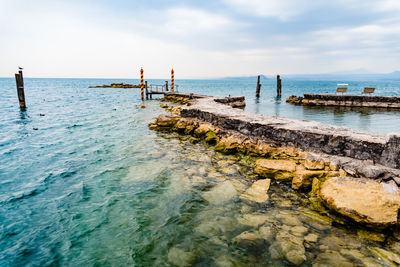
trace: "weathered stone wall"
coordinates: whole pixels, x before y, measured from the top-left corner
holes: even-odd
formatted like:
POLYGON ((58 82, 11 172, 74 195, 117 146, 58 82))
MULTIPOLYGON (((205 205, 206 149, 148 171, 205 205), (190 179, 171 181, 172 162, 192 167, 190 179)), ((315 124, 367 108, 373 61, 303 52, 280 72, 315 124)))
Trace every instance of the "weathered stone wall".
POLYGON ((289 97, 286 101, 290 103, 303 105, 316 106, 335 106, 358 107, 386 108, 391 108, 400 109, 400 97, 392 96, 380 96, 358 95, 344 95, 322 94, 304 94, 304 97, 299 97, 293 96, 289 97))
POLYGON ((400 135, 373 134, 368 132, 356 131, 345 127, 333 126, 311 121, 307 121, 271 116, 266 116, 248 113, 238 109, 234 109, 218 103, 212 98, 203 98, 194 101, 188 106, 182 107, 181 112, 181 117, 188 117, 200 119, 227 130, 233 130, 248 136, 265 139, 280 145, 297 147, 309 151, 314 151, 327 154, 348 157, 361 160, 370 160, 388 167, 396 168, 400 168, 400 135))

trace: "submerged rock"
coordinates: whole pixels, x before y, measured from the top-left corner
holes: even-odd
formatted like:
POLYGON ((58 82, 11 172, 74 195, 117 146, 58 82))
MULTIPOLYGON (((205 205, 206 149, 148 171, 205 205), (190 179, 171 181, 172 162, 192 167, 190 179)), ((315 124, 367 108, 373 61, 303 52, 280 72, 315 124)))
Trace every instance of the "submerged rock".
POLYGON ((245 193, 240 196, 241 199, 251 201, 249 202, 261 203, 266 202, 269 198, 267 193, 269 189, 271 180, 269 179, 264 179, 254 182, 252 185, 245 193))
POLYGON ((279 180, 288 180, 292 179, 296 170, 296 162, 289 160, 276 160, 260 159, 256 161, 256 166, 254 171, 261 176, 266 177, 270 177, 279 180))
POLYGON ((311 266, 316 267, 323 267, 327 266, 340 267, 352 267, 355 265, 354 264, 342 256, 339 252, 335 251, 326 251, 326 252, 319 254, 316 259, 314 264, 311 266))
POLYGON ((210 191, 203 193, 203 198, 209 202, 210 203, 216 205, 229 201, 234 198, 238 195, 238 192, 230 181, 225 181, 221 183, 212 188, 210 191))
POLYGON ((269 220, 269 216, 260 214, 244 214, 242 217, 238 218, 239 223, 243 224, 244 225, 255 227, 257 227, 263 224, 267 221, 269 220))
POLYGON ((192 264, 195 260, 195 254, 192 252, 187 252, 181 249, 174 247, 170 249, 168 253, 168 261, 173 264, 177 266, 191 266, 192 264))
POLYGON ((385 235, 383 233, 379 233, 370 231, 362 230, 361 229, 357 231, 357 235, 362 238, 378 242, 384 242, 385 240, 385 235))
POLYGON ((397 186, 395 189, 387 188, 378 182, 362 178, 333 178, 321 184, 319 195, 325 204, 330 208, 341 214, 359 222, 381 226, 387 226, 396 224, 397 222, 398 211, 400 207, 400 194, 398 191, 397 186))
POLYGON ((279 232, 276 237, 275 243, 270 248, 270 253, 273 249, 276 257, 280 255, 284 257, 293 264, 298 265, 302 264, 306 259, 305 253, 305 249, 303 245, 303 240, 290 234, 286 232, 279 232))
POLYGON ((168 104, 164 104, 166 103, 162 104, 159 106, 162 108, 168 108, 169 107, 168 104))
POLYGON ((259 247, 262 245, 263 239, 257 234, 259 233, 249 231, 245 231, 240 234, 233 239, 233 243, 234 243, 241 246, 250 247, 259 247))
POLYGON ((375 247, 370 247, 369 249, 373 254, 379 258, 384 259, 382 260, 390 265, 397 266, 399 266, 400 264, 400 255, 397 254, 386 250, 381 248, 375 247))

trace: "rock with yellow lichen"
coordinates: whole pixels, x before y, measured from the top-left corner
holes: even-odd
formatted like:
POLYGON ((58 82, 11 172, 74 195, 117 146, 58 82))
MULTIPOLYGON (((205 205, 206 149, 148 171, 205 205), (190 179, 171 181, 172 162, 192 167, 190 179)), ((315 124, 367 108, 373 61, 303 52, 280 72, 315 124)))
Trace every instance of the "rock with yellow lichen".
POLYGON ((344 178, 333 178, 328 180, 321 185, 319 191, 319 196, 326 206, 343 215, 352 219, 357 222, 372 225, 385 227, 396 224, 398 220, 398 213, 400 206, 400 193, 397 185, 380 183, 369 179, 361 178, 353 178, 348 177, 344 178))
POLYGON ((277 180, 291 180, 293 177, 296 170, 296 166, 297 166, 296 162, 291 160, 276 160, 264 159, 260 159, 256 161, 256 163, 255 172, 262 177, 273 178, 277 180))

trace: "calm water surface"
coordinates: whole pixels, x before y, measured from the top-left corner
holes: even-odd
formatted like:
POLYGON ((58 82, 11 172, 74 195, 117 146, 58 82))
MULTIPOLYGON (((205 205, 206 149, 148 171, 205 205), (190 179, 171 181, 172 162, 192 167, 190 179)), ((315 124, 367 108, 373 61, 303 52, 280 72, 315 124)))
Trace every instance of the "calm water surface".
MULTIPOLYGON (((87 86, 116 82, 112 80, 66 79, 25 79, 28 110, 22 113, 17 106, 15 85, 13 79, 0 79, 0 210, 0 266, 45 266, 50 265, 85 266, 120 265, 145 266, 183 266, 192 264, 200 266, 283 266, 290 265, 279 253, 279 244, 284 244, 293 250, 302 250, 298 246, 308 234, 318 235, 317 242, 305 242, 306 265, 331 259, 345 263, 389 266, 389 262, 379 259, 374 249, 384 248, 395 253, 400 253, 399 242, 392 236, 383 244, 358 238, 356 229, 331 225, 326 218, 317 216, 309 208, 305 198, 301 193, 293 192, 287 185, 273 184, 270 190, 270 202, 263 206, 250 206, 240 201, 238 197, 255 179, 249 162, 244 158, 223 155, 202 143, 192 145, 185 136, 157 133, 149 130, 147 124, 162 112, 157 101, 147 101, 145 109, 140 109, 139 91, 135 89, 88 89, 87 86), (243 241, 240 235, 247 232, 259 235, 264 231, 264 240, 243 241)), ((383 132, 400 132, 400 114, 396 112, 384 112, 334 109, 324 110, 291 106, 274 97, 274 82, 264 83, 260 101, 253 99, 254 84, 244 81, 187 81, 179 81, 182 90, 214 95, 243 95, 247 96, 247 111, 334 123, 359 129, 383 132)), ((317 92, 333 90, 335 84, 320 82, 291 82, 284 83, 283 99, 290 94, 303 94, 302 87, 317 92)), ((387 94, 399 94, 399 83, 380 84, 387 94)))

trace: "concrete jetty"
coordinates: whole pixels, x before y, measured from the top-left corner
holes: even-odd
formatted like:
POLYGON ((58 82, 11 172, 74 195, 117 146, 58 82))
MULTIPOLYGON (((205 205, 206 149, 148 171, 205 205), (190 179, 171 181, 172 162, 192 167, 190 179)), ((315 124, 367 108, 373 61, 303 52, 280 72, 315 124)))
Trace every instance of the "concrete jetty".
POLYGON ((299 105, 312 106, 331 106, 354 107, 384 108, 389 109, 400 109, 400 96, 389 96, 355 95, 348 95, 326 94, 304 94, 304 97, 295 96, 291 96, 285 100, 286 102, 299 105))

